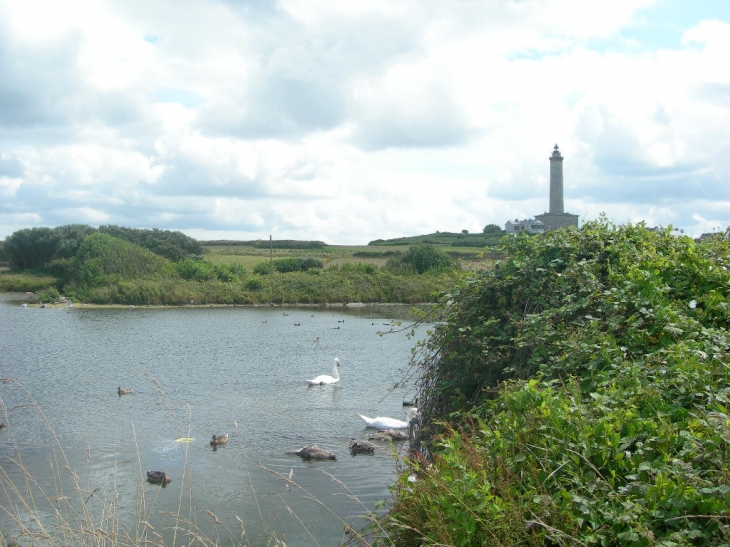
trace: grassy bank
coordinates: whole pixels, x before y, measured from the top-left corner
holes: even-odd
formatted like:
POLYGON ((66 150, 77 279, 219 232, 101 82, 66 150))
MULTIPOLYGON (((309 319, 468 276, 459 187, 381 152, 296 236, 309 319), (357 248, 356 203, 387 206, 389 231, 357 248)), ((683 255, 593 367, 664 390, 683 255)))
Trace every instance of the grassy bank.
MULTIPOLYGON (((455 275, 449 274, 438 276, 400 276, 381 271, 373 273, 324 271, 318 274, 298 272, 252 276, 241 282, 201 281, 174 279, 120 281, 97 287, 79 287, 65 291, 63 295, 77 302, 96 304, 142 305, 259 305, 263 304, 292 305, 327 305, 335 303, 343 304, 354 302, 369 304, 381 303, 414 304, 431 303, 436 301, 439 293, 455 282, 455 275)), ((0 292, 33 293, 29 301, 41 303, 45 301, 56 302, 59 296, 58 291, 47 289, 54 286, 55 279, 46 277, 39 279, 32 276, 12 276, 11 282, 5 283, 6 276, 0 276, 0 292)))
POLYGON ((0 292, 24 293, 29 292, 35 293, 46 289, 55 285, 57 281, 54 277, 46 275, 35 275, 27 273, 18 274, 5 271, 0 273, 0 292))

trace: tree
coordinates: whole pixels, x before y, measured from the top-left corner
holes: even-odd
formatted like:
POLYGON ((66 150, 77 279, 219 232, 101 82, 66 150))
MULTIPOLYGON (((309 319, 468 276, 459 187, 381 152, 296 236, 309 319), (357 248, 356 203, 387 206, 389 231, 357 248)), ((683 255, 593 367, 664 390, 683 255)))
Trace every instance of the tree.
POLYGON ((488 234, 492 234, 501 233, 503 230, 498 225, 494 224, 489 224, 484 227, 483 232, 483 233, 488 234))
POLYGON ((56 244, 56 250, 53 259, 69 259, 73 257, 84 240, 87 236, 98 231, 91 226, 80 224, 61 225, 53 230, 57 239, 56 244))
POLYGON ((18 270, 41 269, 55 257, 58 241, 58 236, 51 228, 44 227, 40 228, 32 228, 19 230, 10 235, 5 241, 4 248, 9 260, 11 268, 18 270))

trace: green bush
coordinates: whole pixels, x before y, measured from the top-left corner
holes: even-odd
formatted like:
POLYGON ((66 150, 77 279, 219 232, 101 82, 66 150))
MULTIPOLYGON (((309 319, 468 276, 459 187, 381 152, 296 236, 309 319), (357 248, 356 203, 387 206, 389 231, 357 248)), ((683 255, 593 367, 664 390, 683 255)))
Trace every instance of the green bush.
POLYGON ((273 264, 275 271, 281 273, 298 272, 303 270, 302 264, 302 260, 299 258, 280 258, 274 260, 273 264))
POLYGON ((87 236, 75 256, 75 267, 79 274, 79 283, 91 286, 99 286, 123 280, 148 279, 152 277, 169 275, 171 271, 167 260, 141 247, 105 234, 98 233, 87 236))
POLYGON ((182 279, 198 281, 210 281, 218 278, 217 269, 213 264, 200 260, 199 260, 189 258, 178 261, 174 266, 177 273, 182 279))
POLYGON ((300 258, 300 267, 301 271, 307 271, 314 268, 321 269, 324 267, 322 260, 312 257, 300 258))
POLYGON ((260 277, 256 275, 247 278, 244 285, 247 290, 254 291, 258 291, 262 289, 264 284, 260 277))
POLYGON ((246 276, 246 268, 239 264, 221 264, 215 266, 215 268, 217 279, 223 282, 235 282, 240 280, 246 276))
POLYGON ((280 273, 286 273, 306 271, 313 268, 323 268, 323 264, 321 260, 313 257, 301 258, 291 258, 279 258, 272 261, 260 262, 254 266, 254 273, 261 275, 265 275, 274 271, 280 273))
POLYGON ((407 274, 414 272, 417 274, 423 274, 427 273, 435 275, 440 275, 456 268, 455 263, 447 254, 431 244, 425 243, 410 247, 407 253, 400 256, 389 259, 385 266, 393 271, 403 274, 407 274))
POLYGON ((504 249, 507 257, 492 270, 468 278, 445 297, 442 318, 430 339, 419 348, 419 409, 422 415, 420 439, 430 451, 406 461, 406 469, 394 487, 394 502, 385 523, 393 543, 406 546, 433 543, 456 545, 726 545, 730 540, 730 417, 730 368, 727 364, 730 271, 730 235, 703 243, 634 225, 616 227, 602 219, 575 230, 560 230, 539 236, 507 238, 504 249))
POLYGON ((253 273, 259 275, 266 275, 274 271, 271 261, 263 261, 256 264, 253 269, 253 273))
POLYGON ((42 303, 51 303, 58 302, 61 296, 58 290, 54 287, 50 287, 42 291, 38 296, 38 301, 42 303))

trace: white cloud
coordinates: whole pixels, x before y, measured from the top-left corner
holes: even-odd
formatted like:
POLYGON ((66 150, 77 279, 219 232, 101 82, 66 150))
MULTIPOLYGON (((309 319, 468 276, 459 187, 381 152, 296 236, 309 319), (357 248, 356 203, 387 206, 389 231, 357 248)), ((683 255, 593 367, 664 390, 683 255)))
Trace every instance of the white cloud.
POLYGON ((671 20, 676 39, 654 40, 673 12, 671 3, 643 0, 597 1, 539 0, 499 3, 473 0, 342 3, 333 0, 250 2, 188 0, 184 2, 0 1, 0 238, 24 227, 82 223, 177 229, 205 239, 297 238, 345 244, 438 231, 480 230, 484 225, 543 213, 548 207, 549 154, 557 141, 565 158, 566 210, 594 220, 603 212, 617 222, 645 220, 698 233, 730 225, 730 196, 725 184, 730 170, 730 71, 725 67, 730 49, 730 23, 726 12, 671 20))

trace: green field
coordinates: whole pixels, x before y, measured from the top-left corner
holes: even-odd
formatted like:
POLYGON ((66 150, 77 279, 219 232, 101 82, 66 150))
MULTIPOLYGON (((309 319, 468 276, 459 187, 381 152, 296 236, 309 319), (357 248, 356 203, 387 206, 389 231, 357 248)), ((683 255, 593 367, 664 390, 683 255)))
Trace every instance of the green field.
MULTIPOLYGON (((305 249, 294 249, 278 248, 268 249, 242 242, 238 243, 207 245, 203 242, 205 260, 213 264, 239 264, 245 268, 251 269, 260 262, 280 258, 316 258, 322 261, 325 267, 347 263, 373 264, 377 266, 384 266, 388 259, 401 253, 406 253, 410 247, 419 242, 407 243, 400 245, 325 245, 319 248, 305 249)), ((486 248, 474 247, 457 247, 442 243, 434 245, 451 256, 465 269, 481 269, 490 263, 493 257, 486 248)))

